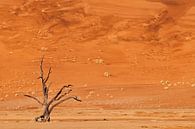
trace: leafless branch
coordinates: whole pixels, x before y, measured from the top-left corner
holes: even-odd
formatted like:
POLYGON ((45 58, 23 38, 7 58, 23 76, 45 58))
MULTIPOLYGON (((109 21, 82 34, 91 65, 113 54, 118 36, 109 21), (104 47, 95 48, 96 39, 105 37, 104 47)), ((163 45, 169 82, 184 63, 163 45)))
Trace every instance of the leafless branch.
POLYGON ((44 79, 44 83, 48 83, 47 82, 50 76, 51 72, 51 68, 50 66, 46 79, 44 79))
POLYGON ((44 55, 41 60, 40 67, 40 77, 38 78, 42 78, 40 79, 44 80, 43 77, 44 76, 43 74, 44 72, 43 71, 43 67, 44 55))
POLYGON ((65 88, 69 88, 73 85, 66 85, 68 86, 63 86, 58 92, 50 101, 48 104, 49 105, 51 105, 54 101, 58 100, 58 96, 59 98, 61 94, 65 88))
POLYGON ((28 97, 34 100, 40 104, 43 105, 43 103, 37 98, 33 96, 29 95, 25 95, 23 96, 28 97))
POLYGON ((60 100, 61 99, 65 96, 69 94, 71 94, 69 93, 73 90, 71 89, 68 90, 68 91, 61 95, 57 98, 56 99, 56 100, 60 100))
POLYGON ((81 102, 81 100, 76 96, 70 96, 72 97, 68 97, 59 101, 53 105, 51 107, 49 111, 52 112, 53 109, 57 106, 65 101, 72 99, 76 100, 77 101, 81 102))
POLYGON ((52 85, 51 81, 48 86, 47 85, 48 88, 48 92, 50 88, 51 84, 52 85))

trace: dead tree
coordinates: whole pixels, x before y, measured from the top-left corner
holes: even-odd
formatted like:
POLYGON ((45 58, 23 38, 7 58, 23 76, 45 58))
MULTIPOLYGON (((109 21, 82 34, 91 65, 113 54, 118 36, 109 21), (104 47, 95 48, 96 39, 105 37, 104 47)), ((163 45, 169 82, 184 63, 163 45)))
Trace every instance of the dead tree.
POLYGON ((40 122, 49 122, 50 120, 50 115, 54 108, 60 104, 66 101, 72 99, 81 102, 81 100, 76 96, 71 96, 67 97, 65 96, 69 95, 72 90, 71 87, 73 85, 66 85, 61 88, 52 99, 49 100, 49 89, 51 85, 51 83, 47 84, 50 77, 51 71, 51 67, 50 67, 48 72, 45 78, 44 74, 43 65, 44 56, 41 60, 40 67, 40 77, 37 78, 41 80, 42 87, 43 99, 41 102, 38 98, 37 98, 33 96, 29 95, 23 95, 34 100, 43 107, 43 114, 40 116, 35 118, 35 121, 40 122))

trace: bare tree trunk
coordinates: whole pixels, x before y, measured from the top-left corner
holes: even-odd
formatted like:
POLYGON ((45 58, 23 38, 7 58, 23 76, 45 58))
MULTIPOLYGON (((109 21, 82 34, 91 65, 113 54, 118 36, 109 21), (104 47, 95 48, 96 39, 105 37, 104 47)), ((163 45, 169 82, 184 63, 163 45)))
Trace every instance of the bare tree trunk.
POLYGON ((40 116, 35 118, 35 121, 40 122, 49 122, 50 120, 50 115, 54 108, 65 101, 70 100, 68 99, 73 99, 80 102, 82 101, 76 96, 72 96, 68 97, 65 98, 66 95, 69 95, 72 90, 71 87, 72 85, 63 86, 51 100, 48 99, 49 93, 48 95, 51 82, 48 86, 47 84, 47 80, 48 82, 51 72, 51 68, 50 66, 46 79, 44 76, 43 66, 43 62, 44 56, 41 61, 40 68, 40 77, 37 79, 40 79, 42 84, 43 101, 42 103, 38 98, 37 98, 33 96, 29 95, 23 95, 34 100, 40 104, 42 105, 43 109, 43 114, 40 116))
POLYGON ((35 121, 40 122, 49 122, 50 120, 50 115, 49 106, 48 105, 44 105, 43 108, 43 114, 40 116, 35 118, 35 121))

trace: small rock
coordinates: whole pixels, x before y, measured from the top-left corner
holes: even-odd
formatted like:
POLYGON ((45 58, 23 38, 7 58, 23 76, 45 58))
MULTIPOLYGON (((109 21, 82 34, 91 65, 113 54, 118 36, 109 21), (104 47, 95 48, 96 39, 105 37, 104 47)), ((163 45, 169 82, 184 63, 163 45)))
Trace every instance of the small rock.
POLYGON ((9 55, 12 55, 14 53, 11 51, 10 50, 9 55))
POLYGON ((89 85, 85 84, 84 83, 83 87, 87 87, 89 85))
POLYGON ((94 94, 95 92, 94 91, 90 91, 89 94, 90 95, 94 94))
POLYGON ((20 106, 17 106, 16 109, 17 110, 21 108, 20 106))
POLYGON ((148 27, 150 25, 147 23, 143 23, 142 26, 144 27, 148 27))
POLYGON ((108 72, 104 72, 104 77, 110 77, 112 75, 108 72))
POLYGON ((47 51, 48 49, 49 48, 43 47, 41 47, 41 51, 47 51))
POLYGON ((124 91, 124 88, 120 88, 121 91, 124 91))
POLYGON ((32 95, 35 95, 35 92, 31 92, 32 95))
POLYGON ((174 83, 173 86, 177 86, 177 83, 174 83))
POLYGON ((191 87, 195 87, 195 84, 191 84, 191 87))
POLYGON ((188 36, 184 38, 186 39, 184 40, 188 41, 192 40, 192 37, 190 36, 188 36))
POLYGON ((91 61, 91 58, 87 58, 88 61, 91 61))
POLYGON ((164 82, 167 84, 171 84, 170 83, 168 80, 164 82))
POLYGON ((103 64, 104 62, 104 60, 102 59, 96 59, 93 61, 97 64, 103 64))
POLYGON ((6 94, 5 97, 6 98, 10 95, 6 94))
POLYGON ((164 83, 164 80, 161 80, 160 82, 161 84, 164 83))
POLYGON ((166 85, 165 81, 163 80, 161 80, 160 83, 162 86, 166 85))
POLYGON ((164 87, 164 90, 168 90, 170 88, 168 87, 164 87))
POLYGON ((75 63, 76 62, 76 58, 72 58, 71 61, 71 62, 75 63))
POLYGON ((104 52, 100 49, 97 51, 102 52, 104 52))

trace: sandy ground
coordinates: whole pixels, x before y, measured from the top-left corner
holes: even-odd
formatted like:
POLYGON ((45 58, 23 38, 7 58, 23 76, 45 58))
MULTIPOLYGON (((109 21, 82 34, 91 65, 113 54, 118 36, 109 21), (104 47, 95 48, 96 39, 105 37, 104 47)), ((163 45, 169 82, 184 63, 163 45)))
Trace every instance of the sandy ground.
POLYGON ((32 117, 39 114, 40 110, 34 110, 28 111, 30 110, 14 111, 7 111, 1 112, 0 125, 1 128, 18 129, 26 129, 55 128, 64 129, 62 128, 77 129, 85 129, 83 128, 89 129, 93 128, 94 129, 117 129, 121 128, 128 129, 146 129, 144 128, 153 129, 194 129, 195 127, 194 121, 195 117, 194 110, 188 109, 181 110, 171 109, 157 109, 159 110, 154 109, 150 109, 146 110, 142 109, 124 110, 120 110, 86 109, 66 109, 66 111, 62 108, 58 108, 52 115, 53 117, 52 122, 44 124, 33 122, 32 117), (25 115, 28 114, 29 116, 25 115))
POLYGON ((116 129, 121 128, 127 129, 152 128, 175 129, 190 129, 194 128, 193 119, 195 103, 195 98, 194 94, 195 90, 195 46, 194 42, 195 24, 195 15, 194 0, 179 0, 170 2, 169 0, 138 0, 134 1, 124 0, 48 0, 0 0, 0 7, 0 102, 0 128, 26 128, 32 126, 38 128, 56 127, 60 123, 66 123, 58 128, 64 128, 64 127, 81 129, 88 128, 116 129), (74 108, 73 112, 61 115, 54 114, 54 123, 42 125, 33 123, 31 117, 33 118, 32 112, 37 113, 39 108, 37 104, 22 95, 29 94, 41 97, 41 89, 39 80, 37 78, 39 75, 39 64, 41 56, 45 54, 45 70, 52 66, 51 82, 53 83, 49 94, 54 95, 59 88, 65 84, 70 84, 74 85, 72 95, 78 95, 83 100, 82 104, 70 101, 61 105, 60 109, 67 108, 74 108), (135 116, 138 109, 141 110, 141 115, 147 116, 147 119, 135 116), (86 114, 81 117, 77 114, 79 112, 86 114), (87 109, 95 109, 94 113, 87 109), (169 113, 176 110, 175 114, 169 113), (102 116, 97 118, 98 113, 102 116), (153 115, 159 117, 154 119, 153 115), (30 111, 31 115, 26 116, 30 111), (117 112, 117 116, 112 112, 117 112), (89 113, 91 117, 85 115, 89 113), (185 117, 184 121, 182 115, 185 117))

